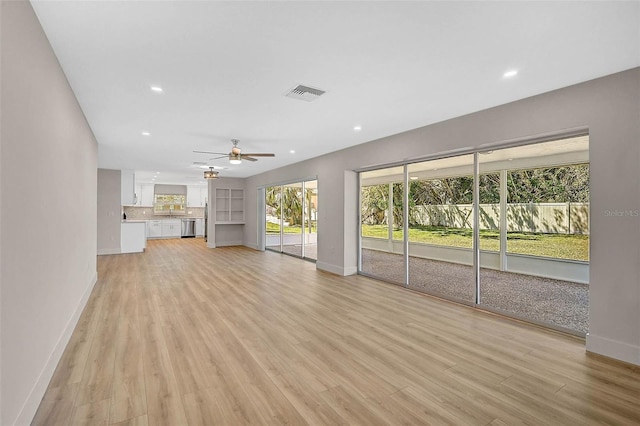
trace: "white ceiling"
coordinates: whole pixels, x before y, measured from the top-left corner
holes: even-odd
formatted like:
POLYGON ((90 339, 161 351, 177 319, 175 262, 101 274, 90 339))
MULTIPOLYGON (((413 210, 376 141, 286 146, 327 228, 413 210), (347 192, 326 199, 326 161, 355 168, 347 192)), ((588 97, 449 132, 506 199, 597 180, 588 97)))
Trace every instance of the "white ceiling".
POLYGON ((235 137, 245 152, 274 152, 276 157, 233 166, 222 158, 208 164, 227 167, 219 176, 245 177, 361 143, 630 68, 640 66, 640 2, 426 2, 359 2, 192 1, 31 1, 36 12, 99 143, 99 167, 136 170, 137 181, 148 181, 158 172, 156 183, 199 183, 204 172, 192 164, 210 158, 193 150, 228 152, 235 137), (284 97, 285 93, 299 83, 328 91, 325 95, 310 103, 284 97), (506 80, 502 74, 509 69, 518 69, 518 76, 506 80), (161 95, 149 90, 153 84, 163 87, 161 95))

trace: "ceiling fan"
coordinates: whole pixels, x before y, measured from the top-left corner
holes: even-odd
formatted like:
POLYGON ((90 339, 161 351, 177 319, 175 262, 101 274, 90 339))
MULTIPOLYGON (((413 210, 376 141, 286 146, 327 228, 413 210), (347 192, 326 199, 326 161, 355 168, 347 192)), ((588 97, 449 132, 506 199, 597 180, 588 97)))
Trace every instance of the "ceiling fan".
POLYGON ((226 154, 224 153, 204 151, 192 151, 195 153, 209 154, 220 155, 217 157, 213 157, 209 159, 212 160, 228 157, 231 164, 240 164, 242 160, 246 160, 254 162, 259 159, 253 157, 275 157, 275 154, 271 153, 253 153, 243 154, 238 146, 239 140, 235 139, 231 139, 233 146, 230 153, 226 154))

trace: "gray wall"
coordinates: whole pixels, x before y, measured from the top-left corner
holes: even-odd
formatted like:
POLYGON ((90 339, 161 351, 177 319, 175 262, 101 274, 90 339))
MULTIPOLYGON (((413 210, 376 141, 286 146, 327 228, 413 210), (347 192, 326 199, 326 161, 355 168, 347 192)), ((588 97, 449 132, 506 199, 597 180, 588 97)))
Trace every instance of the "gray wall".
POLYGON ((368 166, 456 151, 464 152, 474 149, 485 149, 509 142, 534 139, 578 129, 588 130, 590 135, 591 213, 590 333, 587 339, 587 350, 640 365, 640 222, 640 218, 606 216, 606 210, 640 210, 640 67, 631 70, 402 133, 248 178, 245 186, 247 193, 246 206, 245 245, 256 248, 258 223, 256 197, 257 187, 313 175, 318 175, 319 205, 318 268, 345 274, 353 273, 356 267, 357 239, 357 186, 350 171, 368 166))
POLYGON ((1 295, 1 405, 0 424, 6 425, 30 423, 96 279, 96 189, 97 145, 92 133, 29 3, 2 1, 1 6, 1 153, 0 179, 1 219, 0 231, 1 295))
POLYGON ((98 169, 97 182, 97 255, 114 254, 119 254, 121 251, 121 170, 98 169))

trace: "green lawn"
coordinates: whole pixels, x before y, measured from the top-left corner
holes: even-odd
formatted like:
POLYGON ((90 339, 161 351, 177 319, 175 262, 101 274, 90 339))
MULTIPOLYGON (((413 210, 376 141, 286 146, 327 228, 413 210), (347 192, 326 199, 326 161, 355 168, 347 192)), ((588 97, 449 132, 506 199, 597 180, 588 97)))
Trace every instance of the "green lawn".
MULTIPOLYGON (((266 224, 266 230, 267 234, 280 234, 280 225, 268 222, 266 224)), ((298 224, 297 226, 285 226, 283 230, 286 234, 301 234, 301 228, 298 224)), ((312 225, 312 232, 317 232, 317 227, 314 222, 312 225)), ((306 229, 308 233, 308 225, 306 229)))
MULTIPOLYGON (((534 233, 508 232, 507 237, 507 251, 511 253, 589 261, 589 235, 550 234, 534 233)), ((466 248, 472 248, 472 229, 467 229, 436 227, 415 227, 409 229, 409 241, 414 242, 466 248)), ((480 249, 485 250, 499 251, 499 231, 480 230, 480 249)), ((362 225, 362 236, 388 239, 388 229, 386 225, 362 225)), ((394 240, 403 240, 403 230, 394 230, 393 235, 394 240)))

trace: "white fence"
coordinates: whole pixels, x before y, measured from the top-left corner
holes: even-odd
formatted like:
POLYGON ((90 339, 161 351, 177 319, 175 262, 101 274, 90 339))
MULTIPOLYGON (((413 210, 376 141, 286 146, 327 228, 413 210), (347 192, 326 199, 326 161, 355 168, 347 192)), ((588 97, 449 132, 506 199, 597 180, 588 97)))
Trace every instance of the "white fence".
MULTIPOLYGON (((576 234, 589 234, 589 203, 514 203, 507 205, 507 229, 511 232, 530 232, 576 234)), ((423 205, 412 208, 411 220, 415 223, 428 226, 438 226, 460 228, 471 228, 473 217, 471 204, 458 204, 456 205, 423 205)), ((480 204, 479 218, 480 222, 480 229, 489 229, 498 230, 500 222, 500 204, 480 204)))

